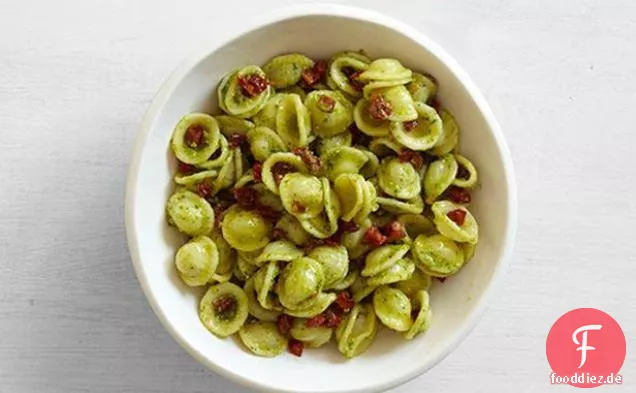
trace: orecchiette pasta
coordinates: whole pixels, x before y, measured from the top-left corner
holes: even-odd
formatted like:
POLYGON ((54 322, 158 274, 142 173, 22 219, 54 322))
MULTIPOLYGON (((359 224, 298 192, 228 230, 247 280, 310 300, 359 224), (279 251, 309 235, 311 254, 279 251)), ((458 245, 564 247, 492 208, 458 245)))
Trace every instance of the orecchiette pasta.
POLYGON ((308 94, 304 102, 311 117, 312 131, 317 135, 321 137, 329 137, 347 131, 348 127, 353 123, 353 105, 340 93, 327 90, 317 90, 308 94))
POLYGON ((217 336, 224 337, 234 334, 242 327, 248 316, 248 301, 246 295, 242 289, 236 285, 228 282, 214 285, 207 290, 200 302, 199 312, 200 318, 205 327, 217 336))
POLYGON ((422 234, 416 238, 413 245, 413 252, 417 262, 417 266, 424 272, 432 276, 439 277, 446 277, 455 273, 461 268, 464 262, 464 257, 463 250, 453 241, 440 234, 428 237, 422 234))
POLYGON ((419 334, 429 329, 432 317, 432 311, 429 304, 429 296, 427 290, 419 290, 412 299, 412 308, 417 311, 415 319, 408 330, 404 333, 404 337, 409 340, 412 339, 419 334))
POLYGON ((455 180, 458 169, 458 163, 452 155, 446 155, 433 162, 429 165, 424 178, 424 186, 426 197, 426 202, 430 204, 434 202, 453 182, 455 180))
POLYGON ((230 137, 235 134, 246 135, 248 131, 254 128, 254 123, 245 119, 227 115, 219 115, 214 118, 218 121, 220 132, 226 137, 230 137))
POLYGON ((180 247, 176 254, 175 263, 180 277, 188 286, 201 286, 207 284, 216 270, 219 262, 219 254, 215 243, 208 236, 200 236, 192 239, 184 245, 180 247))
POLYGON ((431 149, 431 153, 439 156, 447 154, 456 149, 459 142, 459 128, 452 114, 446 110, 442 109, 439 113, 443 126, 443 130, 442 137, 438 141, 433 149, 431 149))
POLYGON ((355 75, 367 69, 370 61, 366 56, 355 52, 342 52, 334 56, 330 62, 328 76, 328 84, 335 90, 339 90, 353 97, 360 97, 360 92, 355 75))
POLYGON ((391 135, 401 144, 410 149, 420 151, 425 151, 433 147, 441 137, 443 133, 442 121, 434 108, 416 101, 415 106, 418 115, 417 119, 407 123, 401 122, 391 122, 391 135))
POLYGON ((412 81, 406 85, 406 86, 414 101, 423 103, 425 104, 429 102, 434 98, 437 93, 437 82, 434 77, 428 74, 413 73, 412 77, 412 81))
POLYGON ((168 200, 166 208, 168 216, 168 222, 175 226, 179 231, 190 236, 195 236, 208 234, 213 228, 215 221, 215 213, 211 206, 199 195, 186 189, 179 189, 168 200))
POLYGON ((357 174, 369 159, 365 153, 358 149, 352 147, 342 146, 330 150, 321 157, 323 164, 324 164, 327 177, 333 181, 341 174, 346 173, 357 174))
POLYGON ((240 329, 238 333, 242 342, 248 350, 256 355, 264 357, 274 357, 279 355, 286 350, 288 341, 287 338, 280 333, 275 323, 266 321, 261 321, 257 319, 253 319, 246 322, 240 329))
POLYGON ((377 176, 379 185, 385 193, 396 198, 407 200, 419 196, 421 189, 421 180, 416 170, 410 162, 402 162, 399 158, 392 157, 383 159, 380 165, 377 176))
POLYGON ((281 89, 296 85, 300 80, 304 70, 311 68, 314 64, 313 60, 301 54, 296 53, 277 56, 271 59, 263 66, 263 70, 271 84, 276 89, 281 89))
POLYGON ((263 247, 269 242, 270 238, 271 224, 260 215, 252 211, 242 209, 237 206, 233 206, 225 214, 222 225, 223 236, 232 247, 241 251, 253 251, 263 247))
POLYGON ((299 222, 306 232, 319 239, 325 239, 335 234, 338 229, 338 218, 341 212, 340 203, 336 194, 331 188, 329 181, 325 178, 321 178, 324 203, 324 211, 318 215, 308 219, 304 219, 299 222))
POLYGON ((401 332, 407 331, 411 326, 411 303, 409 299, 403 292, 398 289, 387 286, 382 286, 375 290, 373 297, 373 302, 375 313, 384 325, 394 330, 401 332))
POLYGON ((314 259, 303 257, 295 260, 286 265, 281 274, 278 285, 278 295, 282 305, 288 309, 301 309, 309 307, 316 300, 316 296, 320 293, 324 285, 324 271, 322 265, 314 259))
POLYGON ((347 316, 336 330, 336 338, 339 350, 345 357, 350 358, 359 355, 367 350, 373 341, 377 331, 377 320, 375 312, 372 306, 368 304, 357 304, 347 316))
POLYGON ((187 164, 200 164, 206 161, 218 148, 220 131, 218 122, 215 118, 209 115, 201 113, 191 113, 183 117, 176 126, 172 137, 171 144, 172 150, 177 158, 181 161, 187 164))
POLYGON ((276 129, 281 138, 290 148, 306 146, 308 144, 311 130, 311 120, 307 109, 302 102, 301 98, 296 94, 285 94, 281 99, 278 105, 278 110, 276 116, 276 129))
POLYGON ((264 161, 274 153, 287 151, 286 145, 282 140, 279 135, 269 128, 264 126, 260 126, 247 131, 247 138, 250 146, 250 150, 254 158, 258 161, 264 161))
POLYGON ((243 118, 247 118, 251 117, 260 111, 265 105, 271 95, 272 89, 266 78, 266 76, 260 67, 253 65, 239 69, 228 75, 220 84, 218 90, 218 95, 219 105, 222 110, 231 115, 243 118))
POLYGON ((323 326, 307 326, 307 319, 302 319, 298 318, 293 321, 290 331, 290 335, 295 339, 304 343, 311 348, 317 348, 329 342, 333 334, 333 329, 323 326))
POLYGON ((323 210, 324 204, 324 197, 321 180, 314 176, 298 173, 291 173, 284 176, 280 184, 279 190, 282 203, 287 212, 300 220, 316 217, 323 210))
POLYGON ((477 222, 473 216, 465 207, 449 201, 439 201, 434 203, 431 208, 435 216, 434 221, 439 232, 443 235, 457 242, 463 242, 476 244, 478 240, 478 226, 477 222), (462 215, 461 223, 457 222, 454 218, 452 213, 458 213, 462 215))
POLYGON ((381 325, 399 332, 408 341, 427 331, 431 325, 430 287, 433 277, 444 278, 457 274, 475 253, 479 237, 478 222, 472 214, 472 193, 480 183, 476 166, 459 151, 460 129, 454 117, 439 101, 446 94, 433 76, 407 67, 396 58, 370 58, 363 52, 343 51, 327 59, 313 59, 299 52, 276 55, 261 66, 249 65, 232 70, 222 77, 216 89, 218 113, 190 112, 177 121, 169 143, 176 161, 175 188, 165 205, 166 221, 187 238, 174 255, 174 271, 187 286, 206 289, 199 303, 200 322, 218 338, 236 334, 249 352, 262 357, 278 356, 286 350, 299 357, 303 347, 316 349, 335 339, 339 352, 347 359, 364 353, 372 344, 381 325))

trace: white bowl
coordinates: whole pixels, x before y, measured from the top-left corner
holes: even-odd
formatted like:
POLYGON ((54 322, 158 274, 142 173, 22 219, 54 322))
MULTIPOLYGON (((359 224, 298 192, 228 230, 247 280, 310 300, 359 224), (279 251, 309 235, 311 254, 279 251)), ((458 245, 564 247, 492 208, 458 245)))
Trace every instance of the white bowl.
POLYGON ((405 382, 428 370, 447 356, 474 327, 492 298, 494 288, 501 280, 512 250, 516 221, 516 193, 511 160, 501 131, 485 100, 471 80, 442 48, 413 28, 375 12, 342 6, 311 4, 282 9, 229 32, 217 32, 216 42, 184 61, 163 85, 144 118, 129 172, 126 201, 126 223, 129 248, 138 278, 152 308, 170 334, 195 358, 214 371, 235 381, 258 389, 282 392, 360 392, 381 391, 405 382), (480 241, 476 257, 457 276, 433 287, 431 295, 434 321, 429 331, 410 342, 385 329, 365 355, 346 362, 333 346, 316 350, 307 350, 300 359, 289 355, 270 359, 259 358, 246 352, 235 339, 217 339, 205 329, 198 319, 197 309, 200 293, 184 286, 175 274, 173 255, 182 238, 166 225, 164 206, 171 190, 175 163, 169 152, 169 142, 173 128, 181 116, 192 111, 209 111, 216 107, 214 90, 218 81, 225 72, 242 65, 263 63, 272 56, 289 51, 298 51, 316 58, 326 57, 344 49, 364 49, 373 57, 387 56, 397 58, 410 68, 430 72, 440 82, 439 99, 455 115, 461 127, 461 151, 474 161, 480 171, 482 187, 474 195, 473 211, 480 224, 480 241))

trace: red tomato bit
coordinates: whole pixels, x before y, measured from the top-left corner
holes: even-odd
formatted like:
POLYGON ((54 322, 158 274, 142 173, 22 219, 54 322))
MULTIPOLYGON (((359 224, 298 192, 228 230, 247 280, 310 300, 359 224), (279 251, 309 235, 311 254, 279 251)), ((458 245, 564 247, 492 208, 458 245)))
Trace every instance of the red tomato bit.
POLYGON ((233 192, 235 198, 239 206, 245 209, 250 210, 254 209, 258 207, 258 192, 253 187, 243 187, 235 188, 233 192))
POLYGON ((456 203, 463 204, 467 204, 471 202, 471 195, 466 189, 459 187, 455 186, 451 186, 446 192, 450 200, 456 203))
POLYGON ((403 121, 403 125, 406 131, 409 132, 416 128, 419 124, 418 119, 410 121, 404 122, 403 121))
POLYGON ((192 148, 197 148, 203 143, 205 131, 204 127, 198 124, 193 124, 188 127, 185 133, 185 141, 188 146, 192 148))
POLYGON ((369 105, 368 110, 369 114, 373 119, 380 120, 386 120, 392 113, 393 109, 391 103, 387 102, 382 95, 377 93, 373 93, 369 99, 369 105))
POLYGON ((381 233, 379 229, 375 226, 373 226, 368 229, 363 238, 363 242, 372 246, 373 247, 378 247, 382 245, 387 241, 387 237, 381 233))
POLYGON ((230 148, 237 148, 243 146, 247 141, 247 140, 246 136, 238 133, 233 133, 230 137, 229 144, 230 148))
POLYGON ((387 243, 402 239, 406 236, 406 232, 403 226, 399 221, 393 221, 383 227, 382 231, 386 237, 386 241, 387 243))
POLYGON ((290 339, 288 343, 288 351, 295 356, 300 357, 301 357, 303 352, 304 346, 303 342, 294 339, 290 339))
POLYGON ((342 317, 334 312, 330 310, 328 310, 324 312, 326 320, 325 325, 325 326, 329 328, 337 328, 342 322, 342 317))
POLYGON ((362 71, 357 71, 359 72, 355 72, 350 75, 349 76, 349 81, 353 88, 358 91, 362 91, 364 86, 363 82, 359 80, 359 77, 362 73, 362 71))
POLYGON ((399 154, 399 158, 400 162, 409 162, 417 169, 421 168, 424 164, 424 159, 422 155, 418 152, 411 150, 407 149, 403 149, 399 154))
POLYGON ((333 112, 335 108, 336 102, 332 97, 325 95, 321 95, 318 102, 318 108, 323 112, 327 113, 331 113, 333 112))
POLYGON ((277 321, 277 325, 279 332, 283 335, 288 335, 291 329, 293 320, 291 316, 284 314, 282 314, 278 316, 277 321))
POLYGON ((212 186, 208 182, 204 181, 200 183, 199 183, 197 187, 198 194, 202 197, 206 199, 210 197, 212 194, 212 186))
POLYGON ((317 173, 322 168, 322 163, 320 159, 311 150, 306 147, 295 148, 292 152, 296 155, 302 158, 303 161, 307 166, 312 173, 317 173))
POLYGON ((354 300, 353 299, 349 293, 345 291, 339 293, 335 301, 335 303, 343 312, 347 312, 351 310, 355 304, 354 300))
POLYGON ((252 175, 255 181, 255 182, 259 183, 262 182, 262 163, 258 161, 255 161, 251 169, 252 175))
POLYGON ((214 303, 215 311, 218 313, 225 313, 231 310, 236 307, 236 302, 235 298, 231 297, 227 296, 229 297, 224 297, 217 299, 214 303))
POLYGON ((279 163, 274 164, 272 168, 272 173, 274 177, 274 179, 277 185, 281 182, 284 176, 289 173, 295 171, 295 168, 291 165, 287 163, 281 162, 277 162, 279 163))
POLYGON ((312 327, 317 327, 322 326, 326 323, 326 319, 325 315, 321 314, 307 320, 306 322, 306 326, 311 328, 312 327))
POLYGON ((351 233, 356 231, 359 229, 359 225, 352 221, 347 222, 345 221, 340 221, 339 229, 343 232, 347 233, 351 233))
POLYGON ((269 83, 266 79, 261 76, 257 74, 252 74, 247 76, 242 76, 238 78, 238 83, 241 89, 242 94, 247 97, 256 97, 268 88, 269 83))
POLYGON ((462 226, 464 223, 466 215, 466 211, 462 209, 456 209, 447 213, 447 217, 457 224, 458 226, 462 226))
POLYGON ((179 172, 183 174, 191 174, 195 172, 196 171, 196 167, 192 165, 184 163, 185 162, 179 161, 177 162, 177 166, 178 172, 179 172))
POLYGON ((327 68, 327 62, 324 60, 318 60, 314 65, 314 66, 303 71, 302 78, 305 83, 308 87, 312 87, 318 83, 323 79, 326 74, 327 68))

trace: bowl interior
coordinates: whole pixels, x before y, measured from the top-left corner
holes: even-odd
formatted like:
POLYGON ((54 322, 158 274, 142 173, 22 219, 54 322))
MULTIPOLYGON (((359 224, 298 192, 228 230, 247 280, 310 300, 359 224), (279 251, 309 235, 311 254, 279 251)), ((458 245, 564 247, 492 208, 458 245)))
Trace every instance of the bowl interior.
POLYGON ((480 99, 466 87, 456 72, 445 63, 445 55, 426 39, 372 22, 344 16, 312 15, 288 18, 251 31, 207 54, 157 99, 145 122, 146 136, 129 191, 131 248, 140 280, 154 309, 166 327, 190 353, 217 372, 253 386, 278 391, 300 392, 355 391, 382 389, 406 380, 431 367, 445 356, 468 332, 476 322, 478 311, 492 279, 504 262, 502 256, 510 239, 509 217, 510 213, 509 189, 501 146, 482 110, 480 99), (430 330, 412 341, 406 341, 398 334, 384 329, 367 353, 351 361, 344 361, 333 344, 320 350, 307 350, 301 358, 282 356, 272 359, 264 359, 248 354, 235 339, 221 340, 209 333, 199 321, 197 311, 200 292, 184 286, 175 274, 172 257, 183 239, 167 226, 164 214, 165 202, 173 189, 172 178, 176 165, 169 152, 169 142, 173 128, 181 116, 191 111, 216 111, 215 88, 222 75, 233 68, 249 64, 261 64, 274 55, 292 51, 302 52, 315 58, 325 58, 344 49, 365 49, 371 57, 395 57, 414 70, 425 71, 435 76, 440 84, 439 99, 454 113, 461 128, 461 149, 480 169, 481 187, 475 194, 471 209, 480 224, 480 241, 475 258, 456 276, 443 283, 436 282, 431 294, 434 321, 430 330))

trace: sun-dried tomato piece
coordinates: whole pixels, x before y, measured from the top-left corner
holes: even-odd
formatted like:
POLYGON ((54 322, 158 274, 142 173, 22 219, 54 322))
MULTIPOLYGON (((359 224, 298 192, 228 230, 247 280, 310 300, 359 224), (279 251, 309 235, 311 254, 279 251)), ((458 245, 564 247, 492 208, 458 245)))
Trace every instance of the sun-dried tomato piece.
POLYGON ((272 221, 276 221, 281 218, 281 213, 277 211, 270 206, 265 205, 258 203, 256 207, 256 209, 257 213, 267 220, 272 221))
POLYGON ((282 181, 283 177, 287 174, 295 171, 296 169, 290 164, 282 162, 277 162, 279 163, 274 164, 272 168, 272 173, 275 181, 277 185, 282 181))
POLYGON ((300 157, 307 166, 312 173, 316 173, 320 170, 322 166, 322 162, 319 157, 318 157, 309 149, 305 147, 294 148, 292 152, 296 155, 300 157))
POLYGON ((311 328, 312 327, 317 327, 322 326, 326 323, 326 319, 325 315, 321 314, 307 320, 306 322, 306 326, 311 328))
POLYGON ((235 298, 227 296, 226 297, 222 297, 216 300, 213 304, 217 313, 225 313, 236 307, 236 302, 235 298))
POLYGON ((418 119, 410 121, 404 122, 403 123, 404 129, 408 132, 409 132, 416 128, 419 124, 418 119))
POLYGON ((359 225, 352 221, 346 222, 348 221, 340 221, 339 228, 342 232, 350 233, 353 232, 357 231, 359 229, 359 225))
POLYGON ((324 325, 329 328, 337 328, 342 322, 342 317, 331 310, 328 310, 324 312, 326 320, 325 324, 324 325))
POLYGON ((242 94, 247 97, 253 97, 257 96, 267 89, 270 83, 266 79, 261 76, 257 74, 250 74, 252 75, 242 76, 238 78, 238 83, 241 89, 242 94))
POLYGON ((349 292, 345 291, 339 293, 335 301, 335 303, 342 311, 347 312, 352 309, 355 304, 355 303, 349 292))
POLYGON ((284 314, 282 314, 278 316, 277 321, 277 325, 279 332, 283 335, 288 335, 291 329, 293 320, 291 316, 284 314))
POLYGON ((361 81, 360 82, 359 77, 362 73, 362 71, 358 71, 349 75, 348 78, 351 85, 354 89, 358 91, 362 91, 364 87, 365 84, 361 81))
POLYGON ((331 113, 335 110, 336 100, 329 96, 325 95, 321 95, 317 103, 318 107, 322 112, 331 113))
POLYGON ((363 238, 363 242, 372 246, 373 247, 378 247, 382 245, 387 241, 387 237, 381 233, 379 229, 375 226, 373 226, 368 229, 363 238))
POLYGON ((382 95, 378 93, 373 93, 369 99, 369 105, 368 110, 369 114, 373 119, 380 120, 386 120, 392 114, 393 110, 392 106, 390 102, 386 101, 382 95))
POLYGON ((326 74, 327 68, 327 62, 324 60, 318 60, 314 65, 314 66, 303 71, 302 78, 305 83, 308 87, 312 87, 323 79, 326 74))
POLYGON ((305 212, 306 210, 306 206, 305 206, 301 203, 298 201, 293 201, 292 205, 292 209, 294 213, 299 214, 301 214, 305 212))
POLYGON ((234 133, 230 136, 229 140, 229 144, 230 148, 237 148, 243 146, 247 141, 247 137, 244 135, 238 133, 234 133))
POLYGON ((253 165, 252 164, 251 172, 255 182, 260 183, 258 182, 262 182, 262 163, 258 161, 255 161, 253 165))
POLYGON ((424 159, 419 152, 407 149, 403 149, 400 153, 398 159, 399 157, 400 162, 409 162, 417 169, 421 168, 424 163, 424 159))
POLYGON ((387 243, 402 239, 406 236, 406 232, 403 225, 399 222, 395 220, 385 225, 382 229, 383 234, 386 236, 386 241, 387 243))
POLYGON ((290 339, 288 343, 288 351, 295 356, 300 357, 301 357, 303 352, 304 346, 303 342, 294 339, 290 339))
POLYGON ((220 227, 227 210, 228 209, 220 204, 216 204, 218 205, 213 205, 213 207, 215 214, 215 220, 214 225, 218 227, 220 227))
POLYGON ((187 145, 192 148, 197 148, 202 144, 204 139, 205 129, 202 125, 198 124, 192 124, 187 128, 185 132, 184 139, 187 145))
POLYGON ((340 245, 340 238, 335 236, 333 236, 323 240, 323 245, 329 247, 335 247, 340 245))
POLYGON ((192 165, 180 161, 177 162, 177 166, 178 172, 179 172, 183 174, 191 174, 195 172, 196 171, 196 167, 192 165))
POLYGON ((212 185, 205 181, 202 182, 197 185, 197 189, 198 193, 201 197, 206 198, 210 197, 212 194, 212 185))
POLYGON ((463 188, 455 186, 450 186, 446 192, 447 195, 450 200, 456 203, 463 204, 467 204, 471 202, 471 195, 469 191, 463 188))
POLYGON ((462 226, 464 223, 466 215, 466 211, 462 209, 456 209, 447 213, 447 217, 457 224, 458 226, 462 226))
POLYGON ((287 238, 287 236, 284 230, 280 228, 273 228, 271 234, 272 239, 277 240, 283 240, 287 238))
POLYGON ((245 209, 250 210, 254 209, 258 207, 258 191, 251 187, 243 187, 235 188, 233 192, 235 198, 239 206, 245 209))

